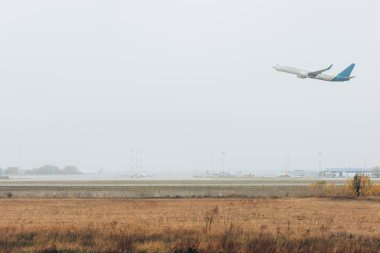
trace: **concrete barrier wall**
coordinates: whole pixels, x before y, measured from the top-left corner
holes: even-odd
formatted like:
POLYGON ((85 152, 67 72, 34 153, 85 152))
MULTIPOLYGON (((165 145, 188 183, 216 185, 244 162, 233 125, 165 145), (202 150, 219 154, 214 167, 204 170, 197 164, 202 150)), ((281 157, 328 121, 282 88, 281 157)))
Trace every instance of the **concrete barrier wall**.
POLYGON ((0 187, 0 198, 205 198, 209 197, 212 198, 245 197, 249 198, 262 197, 306 197, 314 195, 308 186, 259 186, 254 186, 136 186, 116 187, 66 186, 59 187, 51 186, 12 186, 0 187))

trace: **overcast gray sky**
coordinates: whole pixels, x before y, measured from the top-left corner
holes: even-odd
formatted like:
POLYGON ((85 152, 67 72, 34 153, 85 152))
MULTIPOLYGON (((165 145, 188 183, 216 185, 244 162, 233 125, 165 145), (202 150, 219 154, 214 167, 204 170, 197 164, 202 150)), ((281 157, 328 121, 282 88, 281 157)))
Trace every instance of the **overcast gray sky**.
POLYGON ((0 167, 16 166, 27 169, 49 163, 59 165, 75 164, 82 169, 128 170, 130 163, 130 147, 142 148, 143 170, 152 172, 171 171, 187 173, 211 169, 211 156, 215 156, 217 167, 221 170, 221 152, 225 152, 226 170, 242 170, 266 174, 286 170, 288 155, 291 169, 318 169, 318 152, 322 153, 323 167, 364 166, 366 156, 369 166, 380 165, 380 102, 379 95, 380 37, 378 32, 380 1, 337 0, 299 1, 249 0, 223 1, 200 0, 126 1, 22 1, 13 0, 0 2, 0 167), (358 77, 346 83, 333 83, 316 80, 302 80, 290 75, 273 71, 272 66, 278 63, 316 70, 334 64, 332 72, 339 72, 353 62, 357 64, 353 74, 358 77))

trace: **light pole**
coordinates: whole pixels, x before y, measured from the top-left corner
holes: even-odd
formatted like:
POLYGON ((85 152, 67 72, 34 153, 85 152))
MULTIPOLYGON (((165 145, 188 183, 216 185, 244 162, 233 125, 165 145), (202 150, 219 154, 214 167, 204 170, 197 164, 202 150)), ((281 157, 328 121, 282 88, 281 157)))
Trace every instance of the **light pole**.
POLYGON ((212 165, 211 172, 213 175, 215 172, 215 157, 213 154, 211 157, 212 161, 212 165))
POLYGON ((290 157, 288 154, 287 159, 287 172, 289 172, 290 168, 290 157))
POLYGON ((224 172, 225 168, 225 155, 226 153, 224 151, 220 154, 222 154, 222 169, 224 172))

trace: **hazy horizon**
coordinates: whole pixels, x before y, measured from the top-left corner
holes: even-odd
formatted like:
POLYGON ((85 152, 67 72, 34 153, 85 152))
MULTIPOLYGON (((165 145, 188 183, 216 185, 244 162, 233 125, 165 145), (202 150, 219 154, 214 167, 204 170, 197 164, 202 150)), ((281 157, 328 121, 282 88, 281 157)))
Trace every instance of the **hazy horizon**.
POLYGON ((2 97, 0 101, 0 167, 17 166, 28 169, 48 164, 60 166, 75 165, 81 170, 129 171, 131 164, 131 148, 138 148, 140 172, 188 174, 216 170, 253 172, 257 174, 278 173, 287 169, 319 170, 318 154, 322 153, 322 167, 369 167, 380 165, 380 117, 380 88, 377 84, 377 69, 379 65, 380 37, 376 32, 380 18, 377 13, 380 3, 373 1, 333 1, 321 0, 314 4, 304 1, 248 1, 184 0, 144 1, 16 1, 0 2, 0 78, 2 97), (316 70, 335 64, 329 73, 337 73, 352 63, 357 63, 353 73, 357 77, 346 83, 334 83, 308 79, 304 80, 273 70, 272 65, 281 64, 316 70))

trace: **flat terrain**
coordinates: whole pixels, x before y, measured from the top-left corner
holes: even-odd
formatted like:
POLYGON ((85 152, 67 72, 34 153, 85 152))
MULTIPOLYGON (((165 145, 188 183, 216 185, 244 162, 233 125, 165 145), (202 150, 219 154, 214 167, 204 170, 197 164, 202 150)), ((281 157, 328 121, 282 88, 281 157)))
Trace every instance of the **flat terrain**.
POLYGON ((25 229, 32 228, 61 226, 72 227, 83 227, 96 223, 96 225, 103 226, 115 222, 121 225, 143 226, 150 231, 179 226, 183 228, 202 229, 205 225, 205 214, 217 206, 218 212, 215 216, 212 226, 214 231, 221 231, 229 227, 230 223, 240 227, 245 230, 257 229, 261 226, 265 225, 269 231, 275 232, 279 229, 285 231, 290 226, 292 230, 318 229, 322 226, 331 231, 342 231, 357 234, 380 234, 380 202, 373 202, 350 200, 307 199, 269 199, 245 200, 233 199, 229 200, 209 199, 152 200, 47 200, 40 199, 32 200, 21 199, 17 200, 1 199, 0 204, 1 215, 0 228, 11 227, 21 227, 25 229))
MULTIPOLYGON (((167 198, 180 197, 184 198, 195 197, 284 197, 309 197, 314 195, 309 186, 321 178, 271 178, 237 179, 208 179, 186 180, 56 180, 39 180, 37 177, 33 179, 20 179, 0 180, 0 198, 6 198, 10 195, 15 198, 167 198)), ((339 186, 347 183, 347 179, 325 179, 329 182, 339 186)), ((380 181, 372 181, 377 185, 380 181)))
MULTIPOLYGON (((307 178, 272 177, 242 178, 207 178, 185 179, 117 179, 119 180, 111 179, 89 179, 87 180, 75 178, 68 178, 56 176, 49 179, 37 176, 26 178, 20 177, 13 179, 0 180, 0 186, 4 187, 7 186, 18 186, 22 185, 35 186, 97 186, 101 187, 112 186, 160 186, 164 185, 169 186, 184 186, 201 185, 209 186, 214 185, 218 186, 221 185, 225 186, 242 185, 285 185, 289 186, 304 185, 308 185, 319 180, 325 180, 332 183, 339 184, 343 184, 348 180, 344 178, 319 178, 313 177, 307 178)), ((371 179, 376 183, 380 183, 380 179, 371 179)))
POLYGON ((353 194, 343 185, 348 183, 346 179, 329 180, 326 184, 311 185, 319 179, 265 178, 247 179, 151 180, 34 180, 27 179, 0 180, 0 252, 39 252, 43 253, 58 252, 72 253, 93 252, 105 253, 118 252, 138 253, 157 252, 180 253, 197 253, 310 252, 380 252, 380 205, 378 181, 374 181, 373 195, 351 200, 353 194), (329 196, 334 198, 314 198, 309 196, 329 196))
POLYGON ((380 202, 372 202, 352 200, 339 200, 317 199, 259 199, 255 200, 235 199, 226 200, 212 199, 148 200, 96 200, 91 199, 77 200, 49 200, 39 199, 31 200, 23 199, 13 200, 4 199, 0 200, 1 217, 0 222, 0 228, 11 227, 23 227, 24 229, 45 228, 53 227, 58 225, 62 227, 85 227, 92 223, 102 227, 114 222, 119 224, 134 227, 144 226, 149 231, 161 231, 166 228, 179 227, 200 230, 205 227, 205 217, 207 213, 217 207, 218 211, 214 218, 212 226, 215 232, 222 231, 229 227, 231 223, 245 230, 255 230, 265 225, 268 231, 275 232, 279 230, 284 231, 289 228, 295 231, 300 231, 308 229, 318 230, 322 227, 335 232, 342 231, 361 235, 374 234, 380 235, 380 202))
MULTIPOLYGON (((63 247, 94 249, 94 247, 122 247, 108 245, 112 240, 106 242, 102 239, 121 231, 129 238, 133 238, 139 234, 146 239, 130 239, 129 243, 136 249, 163 252, 182 240, 179 234, 187 234, 187 243, 194 244, 201 249, 210 247, 209 242, 218 240, 210 236, 224 238, 227 232, 236 235, 234 241, 238 242, 250 236, 264 233, 276 237, 281 237, 294 240, 301 240, 305 237, 316 238, 327 238, 331 235, 344 235, 343 241, 357 237, 380 237, 380 202, 360 200, 338 200, 307 198, 287 198, 283 199, 157 199, 135 200, 105 199, 0 199, 0 230, 3 238, 20 237, 19 233, 33 233, 33 242, 19 247, 25 250, 48 246, 63 247), (85 244, 79 235, 73 239, 67 240, 57 235, 52 236, 52 232, 66 235, 72 233, 90 233, 96 234, 91 236, 90 243, 85 244), (165 236, 172 235, 171 239, 161 239, 165 236)), ((237 250, 236 252, 255 252, 251 251, 237 250)), ((225 247, 221 244, 213 248, 225 247)), ((380 248, 380 244, 374 244, 380 248)), ((205 251, 214 252, 210 249, 205 251)))

